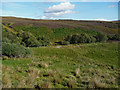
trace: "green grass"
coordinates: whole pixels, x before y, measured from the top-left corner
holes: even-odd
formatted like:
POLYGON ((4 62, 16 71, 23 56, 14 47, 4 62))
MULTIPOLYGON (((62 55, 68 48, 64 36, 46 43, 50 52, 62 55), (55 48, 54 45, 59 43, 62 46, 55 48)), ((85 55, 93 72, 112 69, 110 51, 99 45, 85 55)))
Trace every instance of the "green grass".
MULTIPOLYGON (((25 58, 9 58, 8 60, 4 60, 2 61, 3 79, 3 88, 11 88, 9 87, 16 88, 33 88, 37 87, 42 88, 118 88, 117 82, 118 74, 119 74, 118 69, 118 45, 117 41, 112 43, 94 43, 86 44, 88 43, 82 44, 71 44, 63 46, 51 46, 35 48, 30 48, 32 52, 32 53, 29 57, 25 58)), ((87 21, 65 20, 35 20, 18 18, 10 17, 3 17, 3 32, 2 36, 7 37, 16 41, 20 41, 19 40, 16 35, 19 31, 23 30, 24 31, 30 32, 37 37, 40 35, 49 38, 51 43, 52 43, 63 40, 67 35, 71 35, 75 34, 86 33, 91 35, 95 35, 97 32, 101 32, 107 35, 117 33, 118 22, 113 22, 91 21, 87 21)))
POLYGON ((51 42, 54 42, 64 40, 64 39, 67 35, 71 35, 76 34, 85 33, 93 35, 97 34, 95 33, 97 32, 92 30, 88 31, 80 28, 48 28, 47 26, 35 27, 23 26, 19 25, 21 26, 15 26, 14 29, 18 31, 16 32, 22 31, 20 30, 26 31, 31 33, 35 36, 38 37, 39 35, 49 38, 51 42))
POLYGON ((15 34, 17 33, 17 32, 10 28, 4 25, 2 25, 3 28, 8 30, 15 34))
POLYGON ((118 49, 118 45, 115 41, 114 43, 101 43, 85 44, 61 46, 51 46, 47 47, 31 48, 32 52, 32 55, 27 58, 20 58, 13 60, 15 58, 9 58, 9 60, 5 60, 1 63, 3 63, 3 79, 4 87, 9 86, 10 88, 10 83, 12 80, 13 84, 12 83, 11 87, 30 87, 34 88, 36 84, 37 85, 41 88, 63 88, 70 87, 75 88, 73 87, 82 88, 87 88, 85 87, 93 88, 95 84, 97 89, 98 87, 103 88, 107 87, 111 88, 118 87, 116 79, 118 74, 117 70, 118 66, 117 64, 118 60, 118 55, 117 53, 118 49), (8 75, 10 79, 9 81, 5 79, 6 75, 8 75), (86 83, 89 82, 89 84, 86 83))

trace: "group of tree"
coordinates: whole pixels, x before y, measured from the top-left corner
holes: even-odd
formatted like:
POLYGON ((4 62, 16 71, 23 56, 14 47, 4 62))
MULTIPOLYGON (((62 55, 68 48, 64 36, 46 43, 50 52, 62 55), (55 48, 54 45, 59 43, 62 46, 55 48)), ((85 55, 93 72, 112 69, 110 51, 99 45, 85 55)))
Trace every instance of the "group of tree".
POLYGON ((22 31, 18 33, 17 36, 21 39, 21 43, 19 43, 27 47, 36 47, 45 46, 49 45, 49 40, 46 38, 42 36, 35 37, 35 36, 28 32, 22 31))
POLYGON ((28 32, 22 31, 20 32, 19 32, 16 34, 15 34, 11 32, 6 32, 3 34, 2 43, 2 54, 3 56, 12 57, 24 57, 28 56, 31 52, 29 48, 30 47, 36 47, 45 46, 49 45, 49 40, 42 36, 35 37, 35 36, 28 32))
POLYGON ((108 35, 108 40, 115 40, 120 41, 120 35, 119 34, 115 34, 113 35, 108 35))
POLYGON ((2 42, 2 55, 10 57, 25 57, 31 53, 30 49, 27 48, 19 44, 12 43, 2 42))
POLYGON ((120 36, 117 34, 110 36, 108 36, 104 34, 99 32, 100 33, 98 33, 95 35, 90 35, 85 33, 79 34, 69 35, 63 40, 65 41, 61 41, 60 44, 63 45, 73 44, 84 43, 90 43, 101 42, 105 42, 109 40, 120 40, 120 36))

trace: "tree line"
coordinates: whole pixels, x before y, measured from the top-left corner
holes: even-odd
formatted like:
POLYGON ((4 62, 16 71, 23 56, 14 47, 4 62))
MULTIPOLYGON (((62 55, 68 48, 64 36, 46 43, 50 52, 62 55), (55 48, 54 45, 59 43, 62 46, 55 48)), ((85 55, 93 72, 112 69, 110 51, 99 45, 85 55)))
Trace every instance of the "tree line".
POLYGON ((28 32, 23 31, 19 32, 16 34, 10 33, 12 32, 7 32, 5 36, 5 32, 3 35, 2 42, 2 54, 3 56, 12 57, 24 57, 28 56, 31 52, 32 51, 28 48, 31 47, 36 47, 45 46, 49 45, 49 40, 46 38, 42 36, 35 37, 35 36, 28 32))
POLYGON ((69 35, 66 37, 65 37, 64 41, 61 41, 60 44, 63 45, 73 44, 86 43, 90 43, 101 42, 105 42, 109 40, 120 40, 120 38, 119 34, 111 35, 106 35, 102 33, 98 32, 100 33, 98 33, 95 35, 91 35, 84 33, 79 34, 69 35))

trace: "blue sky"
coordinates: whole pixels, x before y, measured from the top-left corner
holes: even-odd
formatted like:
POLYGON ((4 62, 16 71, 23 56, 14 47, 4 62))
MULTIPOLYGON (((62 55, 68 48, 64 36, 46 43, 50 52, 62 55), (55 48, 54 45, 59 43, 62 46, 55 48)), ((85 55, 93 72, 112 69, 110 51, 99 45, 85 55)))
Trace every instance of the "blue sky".
POLYGON ((27 18, 40 19, 67 19, 84 20, 100 20, 109 21, 117 20, 118 18, 118 2, 70 2, 66 1, 68 2, 3 2, 2 5, 2 16, 11 16, 27 18))

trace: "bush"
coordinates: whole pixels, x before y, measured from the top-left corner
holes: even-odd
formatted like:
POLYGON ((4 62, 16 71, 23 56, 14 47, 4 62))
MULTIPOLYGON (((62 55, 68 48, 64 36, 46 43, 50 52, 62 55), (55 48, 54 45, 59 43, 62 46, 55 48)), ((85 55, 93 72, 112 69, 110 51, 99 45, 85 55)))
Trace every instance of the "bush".
POLYGON ((77 34, 71 36, 67 36, 64 40, 70 42, 71 44, 84 43, 91 43, 96 42, 96 38, 87 34, 83 33, 79 35, 75 35, 77 34))
POLYGON ((30 37, 26 39, 25 38, 24 43, 25 43, 27 47, 39 47, 40 45, 40 44, 36 39, 35 37, 30 37))
POLYGON ((113 40, 113 36, 111 35, 106 36, 108 37, 108 40, 113 40))
POLYGON ((85 35, 84 33, 80 35, 79 38, 78 43, 89 43, 90 42, 90 38, 86 33, 85 35))
POLYGON ((91 42, 92 43, 96 42, 96 38, 92 36, 90 36, 91 42))
POLYGON ((29 53, 30 55, 30 50, 23 46, 18 44, 14 44, 13 42, 13 44, 4 42, 2 44, 2 55, 4 55, 10 57, 24 57, 28 55, 29 53))
POLYGON ((11 43, 11 42, 8 38, 4 37, 3 39, 2 37, 2 42, 11 43))
POLYGON ((109 38, 105 35, 101 33, 97 33, 97 35, 95 37, 97 42, 106 42, 108 39, 109 38))
POLYGON ((68 41, 70 42, 71 40, 71 36, 69 35, 63 40, 68 41))
POLYGON ((38 36, 37 38, 38 42, 39 40, 40 46, 45 46, 49 45, 49 40, 46 38, 42 36, 38 36))
POLYGON ((119 34, 115 34, 114 36, 113 34, 112 40, 120 40, 120 35, 119 34))
POLYGON ((60 44, 62 45, 66 45, 71 44, 67 41, 61 41, 60 44))
POLYGON ((25 44, 25 46, 30 47, 36 47, 40 46, 40 44, 35 36, 34 37, 31 33, 22 31, 20 32, 16 35, 20 38, 22 38, 22 42, 24 42, 24 43, 20 43, 24 45, 25 44))
POLYGON ((73 44, 77 44, 79 40, 79 36, 77 35, 72 35, 71 40, 70 38, 70 43, 73 44))
POLYGON ((6 56, 2 56, 2 60, 7 60, 10 59, 6 56))
POLYGON ((8 41, 8 43, 10 41, 10 43, 16 43, 20 44, 21 43, 21 39, 18 37, 16 36, 18 35, 11 33, 13 32, 4 32, 3 30, 3 36, 2 34, 3 40, 4 42, 8 41), (4 39, 5 37, 5 41, 4 39), (6 39, 7 37, 7 41, 6 39), (8 40, 8 39, 9 39, 9 40, 8 40))

